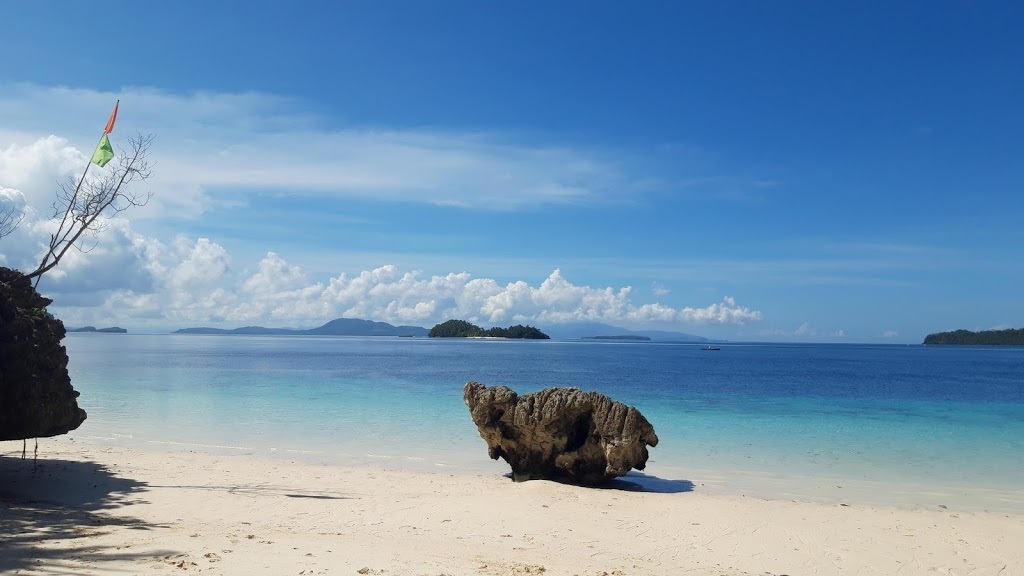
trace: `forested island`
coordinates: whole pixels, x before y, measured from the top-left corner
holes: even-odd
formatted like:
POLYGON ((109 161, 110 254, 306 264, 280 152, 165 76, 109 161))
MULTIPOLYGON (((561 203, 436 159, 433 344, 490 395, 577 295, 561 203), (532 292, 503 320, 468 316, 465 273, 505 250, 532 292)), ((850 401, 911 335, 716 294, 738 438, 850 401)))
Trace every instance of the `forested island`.
POLYGON ((1024 329, 989 330, 976 332, 961 329, 954 331, 936 333, 927 335, 924 340, 924 345, 1011 345, 1024 346, 1024 329))
POLYGON ((496 327, 485 329, 466 321, 453 319, 436 325, 428 333, 428 337, 453 338, 485 337, 518 339, 549 339, 550 337, 536 328, 529 326, 517 325, 506 328, 496 327))

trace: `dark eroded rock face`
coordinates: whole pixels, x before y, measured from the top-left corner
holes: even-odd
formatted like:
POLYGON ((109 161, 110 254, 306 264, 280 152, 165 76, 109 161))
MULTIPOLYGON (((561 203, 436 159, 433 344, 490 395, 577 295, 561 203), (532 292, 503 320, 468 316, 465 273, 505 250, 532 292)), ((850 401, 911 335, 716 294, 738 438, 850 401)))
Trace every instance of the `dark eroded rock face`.
POLYGON ((22 274, 14 270, 0 267, 0 440, 13 440, 54 436, 76 429, 86 418, 86 412, 78 407, 76 399, 79 393, 72 388, 67 368, 68 359, 65 348, 59 343, 66 334, 62 322, 52 317, 46 310, 51 300, 41 297, 22 274))
POLYGON ((468 382, 464 388, 464 400, 481 435, 488 445, 488 454, 493 459, 503 458, 511 465, 514 480, 521 481, 532 479, 566 479, 583 484, 597 484, 628 473, 633 467, 643 471, 648 457, 647 446, 656 447, 658 439, 652 426, 639 411, 596 392, 584 392, 576 388, 550 388, 521 396, 505 386, 488 387, 476 382, 468 382))

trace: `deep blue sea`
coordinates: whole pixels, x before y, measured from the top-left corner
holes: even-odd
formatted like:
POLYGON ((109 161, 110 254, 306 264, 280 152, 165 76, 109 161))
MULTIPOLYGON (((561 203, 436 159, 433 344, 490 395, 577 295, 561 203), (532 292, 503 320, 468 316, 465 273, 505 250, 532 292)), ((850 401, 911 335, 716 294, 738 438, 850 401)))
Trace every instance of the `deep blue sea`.
POLYGON ((690 480, 699 489, 788 497, 842 499, 846 493, 887 502, 964 501, 982 508, 1024 508, 1024 348, 839 345, 725 344, 715 353, 687 344, 574 341, 519 341, 333 337, 68 334, 71 379, 90 418, 72 435, 91 442, 127 442, 160 448, 280 456, 337 464, 383 463, 387 466, 454 471, 508 471, 504 464, 491 462, 462 401, 462 386, 469 380, 506 385, 523 394, 551 386, 574 386, 603 393, 642 410, 662 440, 651 452, 647 473, 663 479, 690 480))

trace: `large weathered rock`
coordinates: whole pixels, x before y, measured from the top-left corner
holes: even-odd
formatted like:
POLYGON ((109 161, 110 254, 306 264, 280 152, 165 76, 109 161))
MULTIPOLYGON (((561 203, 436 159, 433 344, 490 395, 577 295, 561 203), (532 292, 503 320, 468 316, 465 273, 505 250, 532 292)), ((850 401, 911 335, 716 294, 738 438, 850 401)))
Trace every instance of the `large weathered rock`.
POLYGON ((45 309, 52 301, 39 295, 31 285, 31 281, 15 270, 0 267, 0 440, 13 440, 60 435, 77 428, 86 418, 86 412, 78 407, 76 399, 80 394, 72 388, 67 368, 68 359, 65 348, 59 343, 66 334, 62 322, 52 317, 45 309))
POLYGON ((582 484, 597 484, 628 473, 633 468, 644 470, 648 457, 647 446, 656 447, 658 439, 652 426, 636 408, 615 401, 597 392, 584 392, 577 388, 550 388, 521 396, 505 386, 487 387, 477 382, 468 382, 464 388, 464 400, 481 435, 488 445, 488 454, 493 459, 502 458, 511 465, 514 481, 534 479, 566 479, 582 484))

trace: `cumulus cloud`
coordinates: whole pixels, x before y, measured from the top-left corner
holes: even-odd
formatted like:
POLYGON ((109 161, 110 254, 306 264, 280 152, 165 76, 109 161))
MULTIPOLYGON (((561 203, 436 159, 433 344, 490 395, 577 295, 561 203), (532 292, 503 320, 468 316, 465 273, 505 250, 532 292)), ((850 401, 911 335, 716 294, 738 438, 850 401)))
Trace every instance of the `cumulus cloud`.
MULTIPOLYGON (((40 288, 56 300, 55 309, 71 324, 120 323, 130 325, 232 324, 315 325, 336 317, 354 317, 403 324, 430 325, 453 317, 490 325, 517 323, 552 324, 580 321, 671 324, 744 324, 761 320, 761 312, 739 305, 730 297, 703 307, 673 307, 662 303, 635 303, 632 287, 594 287, 572 283, 557 268, 536 286, 522 280, 503 284, 491 278, 475 277, 467 271, 430 275, 389 264, 354 273, 344 272, 323 281, 314 281, 297 265, 290 264, 276 252, 269 252, 251 268, 234 265, 226 248, 209 238, 178 237, 167 243, 135 231, 129 221, 120 217, 104 221, 104 227, 90 242, 88 252, 69 251, 60 265, 45 276, 40 288)), ((2 239, 3 261, 29 270, 38 259, 55 224, 26 208, 32 215, 14 234, 2 239)), ((49 162, 37 164, 37 172, 64 172, 62 154, 48 154, 49 162)), ((17 189, 4 187, 0 195, 6 205, 24 207, 24 195, 17 189)), ((10 172, 0 172, 5 181, 29 182, 40 179, 34 171, 23 171, 17 178, 8 179, 10 172)), ((43 150, 62 151, 64 142, 47 138, 43 150)))
POLYGON ((886 330, 882 332, 881 337, 884 338, 888 339, 897 338, 899 335, 897 331, 893 330, 886 330))
MULTIPOLYGON (((67 298, 54 304, 72 322, 117 321, 125 324, 316 325, 339 316, 428 326, 454 317, 488 325, 527 323, 546 325, 577 321, 676 324, 741 324, 760 320, 762 313, 739 305, 729 297, 703 308, 675 308, 660 304, 633 303, 631 288, 592 287, 573 284, 557 269, 536 287, 522 280, 502 285, 490 278, 476 278, 464 271, 430 276, 388 265, 352 274, 342 273, 323 282, 311 282, 299 267, 291 265, 274 252, 267 253, 249 273, 234 273, 227 250, 206 238, 189 241, 179 237, 172 246, 164 246, 154 240, 134 241, 130 233, 108 239, 124 246, 101 254, 100 259, 114 258, 118 268, 135 267, 149 276, 148 282, 127 288, 114 274, 96 273, 112 283, 108 290, 89 285, 89 295, 103 294, 102 302, 67 298), (135 264, 114 256, 129 253, 135 264)), ((110 265, 98 263, 93 270, 110 270, 110 265)), ((57 282, 53 286, 67 293, 68 286, 57 282)))
MULTIPOLYGON (((601 150, 555 145, 527 145, 508 135, 430 130, 392 130, 361 127, 319 128, 295 101, 258 94, 170 93, 146 89, 125 89, 117 93, 0 84, 0 155, 0 206, 21 210, 26 216, 18 230, 0 242, 0 262, 26 270, 38 262, 55 224, 47 218, 58 182, 80 173, 113 99, 122 98, 119 126, 158 134, 159 170, 150 184, 160 189, 151 204, 104 223, 87 253, 72 251, 42 281, 41 290, 55 299, 54 310, 70 324, 120 323, 128 326, 233 325, 315 325, 336 317, 355 317, 401 324, 427 325, 455 317, 483 324, 535 323, 539 325, 586 321, 665 325, 742 324, 761 321, 761 312, 738 304, 731 296, 707 305, 681 306, 638 301, 630 286, 600 288, 572 283, 556 268, 538 285, 523 280, 502 282, 463 270, 431 274, 390 264, 314 277, 273 251, 239 262, 214 238, 180 236, 176 238, 149 236, 141 216, 197 216, 214 203, 245 202, 223 191, 243 196, 254 189, 326 196, 364 196, 386 201, 443 204, 477 209, 504 210, 624 197, 651 184, 632 182, 620 153, 614 162, 601 150), (66 130, 63 136, 47 135, 54 129, 66 130), (97 118, 95 126, 82 118, 97 118)), ((669 290, 655 286, 656 298, 668 297, 669 290)))
MULTIPOLYGON (((9 266, 31 270, 38 265, 46 251, 51 235, 57 232, 59 223, 50 218, 61 184, 78 176, 87 164, 88 158, 64 138, 48 136, 23 144, 13 143, 0 150, 0 213, 12 210, 19 212, 22 217, 16 230, 3 237, 0 247, 0 260, 9 266)), ((137 290, 148 290, 149 277, 145 270, 153 262, 145 261, 137 267, 137 253, 146 251, 147 239, 134 232, 126 218, 100 219, 76 244, 82 251, 71 250, 65 254, 60 265, 45 276, 51 293, 67 294, 77 300, 99 297, 85 294, 95 288, 109 285, 108 278, 116 276, 120 285, 137 290)), ((102 174, 102 168, 95 167, 91 174, 102 174)))
POLYGON ((809 322, 803 322, 793 330, 778 328, 765 329, 757 332, 757 336, 775 339, 790 339, 806 341, 824 341, 847 338, 845 330, 841 328, 832 330, 820 330, 814 327, 809 322))
MULTIPOLYGON (((761 321, 761 312, 737 304, 731 296, 703 307, 674 307, 660 303, 636 303, 631 287, 595 287, 573 284, 557 268, 536 286, 520 280, 504 284, 463 271, 431 275, 389 264, 353 273, 344 272, 323 281, 312 281, 300 267, 289 263, 275 252, 269 252, 251 269, 234 265, 227 249, 211 239, 180 236, 166 243, 136 231, 129 220, 120 217, 104 221, 102 231, 88 239, 89 252, 69 251, 60 265, 45 276, 40 288, 56 300, 56 308, 73 324, 118 322, 130 325, 230 324, 315 325, 336 317, 354 317, 403 324, 430 325, 453 317, 490 325, 517 323, 552 324, 581 321, 618 322, 631 324, 688 325, 712 324, 735 325, 761 321)), ((0 244, 4 263, 30 270, 39 259, 55 224, 27 206, 22 191, 4 186, 0 191, 3 205, 22 207, 30 215, 18 230, 0 244)), ((53 190, 43 185, 47 175, 70 175, 74 161, 84 158, 60 138, 44 138, 29 146, 42 158, 30 169, 8 162, 0 165, 0 181, 53 190)))
POLYGON ((58 181, 83 169, 86 159, 83 153, 69 143, 66 139, 51 135, 36 139, 25 145, 11 143, 0 150, 0 187, 17 190, 22 193, 26 204, 32 206, 50 206, 58 181))
POLYGON ((0 186, 0 238, 8 235, 14 232, 24 219, 26 210, 25 200, 23 194, 18 190, 0 186))
POLYGON ((733 298, 726 296, 721 303, 712 304, 705 308, 695 309, 687 307, 680 311, 679 317, 687 322, 696 323, 741 324, 762 320, 761 312, 738 306, 733 298))

